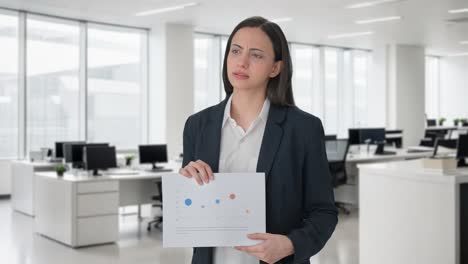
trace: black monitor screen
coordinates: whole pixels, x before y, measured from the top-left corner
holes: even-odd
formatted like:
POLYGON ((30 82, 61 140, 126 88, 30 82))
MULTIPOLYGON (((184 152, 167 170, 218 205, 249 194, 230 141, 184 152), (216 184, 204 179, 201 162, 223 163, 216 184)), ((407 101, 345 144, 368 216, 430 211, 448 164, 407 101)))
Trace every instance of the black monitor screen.
POLYGON ((88 170, 92 170, 97 171, 99 168, 104 170, 109 168, 113 168, 117 167, 116 160, 116 154, 115 147, 103 146, 98 146, 94 145, 92 146, 88 145, 84 147, 84 153, 83 157, 84 157, 85 168, 88 170))
POLYGON ((458 140, 456 139, 436 139, 435 143, 434 148, 433 156, 436 156, 438 151, 439 146, 440 146, 451 149, 455 149, 457 148, 458 140))
POLYGON ((360 130, 362 129, 354 129, 352 128, 348 130, 348 140, 350 145, 357 145, 361 143, 360 140, 360 130))
POLYGON ((427 125, 428 127, 432 126, 436 126, 436 119, 427 119, 427 125))
POLYGON ((140 145, 139 148, 139 153, 140 163, 152 163, 163 162, 167 162, 167 147, 164 143, 163 145, 140 145))
POLYGON ((360 142, 361 144, 366 143, 376 144, 376 143, 385 141, 385 129, 383 128, 368 128, 366 129, 361 129, 360 134, 360 142))
POLYGON ((69 163, 83 163, 83 148, 86 146, 108 146, 108 143, 87 143, 89 144, 83 143, 65 143, 64 146, 64 153, 65 161, 69 163))
POLYGON ((459 135, 457 149, 457 157, 458 159, 462 159, 468 157, 468 135, 466 134, 464 135, 459 135))
POLYGON ((73 143, 79 144, 83 144, 86 142, 82 141, 65 141, 63 142, 55 142, 55 157, 58 158, 64 158, 64 145, 68 143, 70 144, 73 143))

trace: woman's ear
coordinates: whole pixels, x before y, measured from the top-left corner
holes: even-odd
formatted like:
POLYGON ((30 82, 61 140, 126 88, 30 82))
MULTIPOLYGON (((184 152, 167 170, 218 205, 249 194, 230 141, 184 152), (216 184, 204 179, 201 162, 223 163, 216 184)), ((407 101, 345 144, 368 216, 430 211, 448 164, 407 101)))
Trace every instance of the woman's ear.
POLYGON ((277 76, 281 71, 283 66, 283 62, 280 60, 278 61, 276 61, 273 66, 272 70, 269 76, 271 78, 273 78, 277 76))

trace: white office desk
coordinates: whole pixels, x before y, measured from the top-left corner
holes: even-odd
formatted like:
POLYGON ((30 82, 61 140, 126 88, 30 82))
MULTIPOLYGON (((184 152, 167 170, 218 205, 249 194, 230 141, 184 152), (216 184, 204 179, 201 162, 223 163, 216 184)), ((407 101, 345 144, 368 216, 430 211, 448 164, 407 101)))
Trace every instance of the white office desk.
POLYGON ((15 210, 34 217, 35 212, 34 207, 34 202, 35 180, 34 173, 42 171, 54 171, 54 168, 58 163, 41 162, 19 161, 12 161, 11 166, 12 174, 12 208, 15 210))
MULTIPOLYGON (((339 186, 335 190, 335 197, 336 201, 351 205, 355 207, 359 207, 359 177, 360 173, 357 167, 361 164, 387 162, 392 162, 424 158, 432 156, 433 152, 432 148, 428 148, 429 151, 425 152, 410 152, 406 149, 398 149, 386 147, 385 151, 393 151, 397 153, 393 155, 374 155, 375 146, 371 147, 369 152, 367 152, 367 147, 362 145, 359 149, 357 148, 353 149, 352 152, 347 155, 346 164, 346 170, 348 179, 347 184, 339 186)), ((455 154, 455 150, 448 149, 440 146, 438 153, 448 155, 455 154)))
POLYGON ((464 168, 449 172, 444 172, 437 170, 425 169, 420 160, 387 163, 359 165, 360 175, 359 187, 360 199, 359 231, 360 243, 360 264, 372 264, 376 263, 387 264, 401 263, 450 264, 468 263, 468 169, 464 168))
MULTIPOLYGON (((346 162, 351 163, 365 163, 369 162, 372 163, 379 162, 394 161, 410 159, 416 159, 420 158, 429 157, 433 155, 433 151, 421 152, 410 152, 406 149, 385 148, 386 151, 393 151, 397 153, 393 155, 375 155, 374 150, 368 151, 362 149, 358 152, 348 154, 346 162)), ((445 153, 450 153, 450 151, 445 151, 445 153)), ((441 150, 442 153, 442 147, 441 150)))
MULTIPOLYGON (((155 181, 160 180, 161 176, 172 172, 141 172, 129 175, 81 176, 66 174, 62 177, 58 177, 55 172, 36 173, 36 201, 35 232, 70 246, 77 247, 114 242, 118 240, 119 223, 118 206, 136 205, 152 203, 151 196, 158 194, 155 181)), ((178 169, 181 165, 173 164, 173 169, 178 169)))

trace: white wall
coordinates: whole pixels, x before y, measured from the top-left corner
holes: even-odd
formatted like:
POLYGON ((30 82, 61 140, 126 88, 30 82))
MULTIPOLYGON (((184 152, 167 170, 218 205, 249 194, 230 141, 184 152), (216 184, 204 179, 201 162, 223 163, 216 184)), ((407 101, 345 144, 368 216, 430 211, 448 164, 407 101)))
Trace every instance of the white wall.
POLYGON ((149 67, 148 71, 149 87, 148 99, 149 119, 149 143, 155 143, 162 144, 166 143, 166 64, 166 44, 165 39, 166 29, 164 25, 152 27, 149 33, 149 50, 148 54, 149 58, 149 67))
POLYGON ((417 145, 424 134, 425 112, 425 47, 408 45, 390 45, 388 52, 388 78, 387 107, 388 127, 403 129, 404 146, 408 146, 417 145))
POLYGON ((10 195, 11 193, 11 161, 9 160, 0 160, 0 195, 10 195))
POLYGON ((149 107, 150 111, 149 120, 150 127, 149 140, 152 143, 167 143, 168 147, 168 158, 172 159, 183 151, 183 130, 186 119, 193 113, 194 105, 194 72, 193 37, 193 27, 189 25, 173 24, 157 25, 151 29, 149 41, 150 45, 149 52, 150 61, 149 78, 149 84, 150 88, 149 97, 149 107))
POLYGON ((194 105, 194 75, 193 34, 193 26, 185 25, 168 24, 166 27, 166 77, 166 96, 167 100, 166 104, 166 117, 167 127, 166 132, 169 157, 171 158, 183 151, 183 130, 186 119, 193 113, 194 105))
POLYGON ((372 98, 368 102, 368 127, 386 127, 387 120, 386 117, 386 102, 387 80, 387 70, 386 66, 387 58, 387 52, 385 44, 378 44, 373 46, 372 59, 371 66, 369 70, 369 77, 368 94, 367 98, 372 98))
POLYGON ((468 118, 468 57, 446 57, 441 59, 440 72, 441 70, 440 93, 440 109, 441 117, 447 118, 446 125, 451 125, 454 118, 468 118))

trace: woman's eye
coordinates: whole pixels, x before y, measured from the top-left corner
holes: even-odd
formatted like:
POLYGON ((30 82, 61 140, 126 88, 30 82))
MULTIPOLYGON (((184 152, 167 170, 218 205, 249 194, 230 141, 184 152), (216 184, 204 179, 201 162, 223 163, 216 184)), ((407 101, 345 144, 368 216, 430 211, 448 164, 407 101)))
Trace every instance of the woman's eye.
POLYGON ((253 57, 257 59, 261 59, 264 57, 262 55, 258 54, 253 54, 253 57))
POLYGON ((236 49, 232 49, 231 52, 231 53, 235 54, 239 54, 240 52, 240 51, 236 49))

